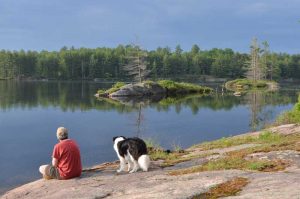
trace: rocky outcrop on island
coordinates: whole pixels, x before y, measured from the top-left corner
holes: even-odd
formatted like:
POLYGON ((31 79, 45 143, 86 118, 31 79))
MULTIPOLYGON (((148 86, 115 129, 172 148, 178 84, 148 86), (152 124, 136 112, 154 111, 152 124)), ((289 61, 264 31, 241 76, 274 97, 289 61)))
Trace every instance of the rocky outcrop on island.
POLYGON ((147 81, 139 83, 125 84, 121 82, 118 82, 109 89, 107 90, 98 90, 96 97, 108 97, 112 98, 125 97, 140 97, 147 96, 145 97, 154 96, 172 96, 181 95, 196 94, 194 93, 201 94, 209 94, 213 92, 213 89, 195 84, 180 82, 176 82, 169 80, 160 80, 162 81, 155 82, 151 81, 147 81))
POLYGON ((156 83, 151 83, 151 84, 143 82, 144 83, 128 84, 126 85, 121 87, 120 89, 108 95, 111 97, 115 97, 132 96, 146 96, 165 95, 166 93, 166 89, 163 88, 163 87, 156 83))

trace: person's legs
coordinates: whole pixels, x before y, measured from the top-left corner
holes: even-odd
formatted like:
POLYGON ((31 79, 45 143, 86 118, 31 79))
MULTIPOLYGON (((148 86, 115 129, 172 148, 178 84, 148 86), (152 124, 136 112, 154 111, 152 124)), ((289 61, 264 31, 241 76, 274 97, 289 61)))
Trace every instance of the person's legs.
POLYGON ((39 167, 39 171, 43 176, 43 178, 48 179, 52 179, 52 177, 50 175, 50 165, 43 165, 39 167))
POLYGON ((39 170, 40 172, 43 176, 43 178, 48 179, 60 179, 60 176, 58 171, 57 168, 53 167, 55 166, 49 165, 43 165, 39 167, 39 170))

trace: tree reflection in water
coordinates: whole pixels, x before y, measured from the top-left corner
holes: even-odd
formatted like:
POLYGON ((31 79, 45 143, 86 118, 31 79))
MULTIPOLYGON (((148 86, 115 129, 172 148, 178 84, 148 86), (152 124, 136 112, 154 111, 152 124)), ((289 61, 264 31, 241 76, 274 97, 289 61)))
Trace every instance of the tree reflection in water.
POLYGON ((148 108, 154 109, 158 112, 168 112, 172 107, 178 115, 184 109, 189 108, 195 116, 200 109, 207 108, 211 110, 229 110, 237 106, 244 105, 248 105, 251 113, 250 125, 254 131, 261 128, 273 115, 272 106, 276 106, 293 103, 297 102, 297 92, 294 90, 282 90, 275 92, 252 91, 240 97, 236 97, 229 93, 221 94, 217 92, 209 96, 197 95, 181 96, 169 97, 159 96, 147 98, 121 98, 116 100, 110 99, 98 99, 93 96, 96 91, 101 87, 106 89, 111 84, 98 84, 90 82, 62 82, 56 81, 42 82, 0 81, 0 110, 7 110, 18 107, 22 108, 49 107, 57 107, 64 111, 84 111, 94 109, 102 111, 107 111, 114 110, 121 114, 131 112, 137 112, 135 124, 137 128, 136 135, 140 136, 142 124, 144 120, 143 109, 148 108))

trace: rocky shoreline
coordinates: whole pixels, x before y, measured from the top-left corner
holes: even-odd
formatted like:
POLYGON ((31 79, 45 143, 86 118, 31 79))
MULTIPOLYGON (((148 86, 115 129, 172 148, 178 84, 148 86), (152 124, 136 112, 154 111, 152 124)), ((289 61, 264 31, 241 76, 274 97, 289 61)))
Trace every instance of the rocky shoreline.
MULTIPOLYGON (((144 198, 202 198, 211 198, 201 195, 209 192, 212 188, 221 184, 225 184, 234 179, 239 178, 247 179, 247 183, 237 192, 235 192, 230 195, 219 195, 231 198, 264 198, 264 199, 300 198, 300 141, 298 140, 300 136, 300 126, 295 124, 289 124, 267 129, 268 132, 283 136, 294 136, 291 142, 281 142, 275 137, 265 142, 254 142, 255 139, 266 131, 253 132, 233 137, 234 143, 224 142, 229 145, 226 148, 213 142, 209 145, 197 145, 185 150, 187 152, 180 157, 182 161, 174 162, 171 164, 162 166, 165 160, 159 160, 153 161, 149 172, 139 172, 132 174, 125 173, 117 174, 116 169, 118 166, 118 162, 106 163, 85 170, 80 178, 63 181, 41 179, 24 185, 7 192, 1 198, 8 199, 23 198, 27 199, 48 198, 89 198, 93 199, 108 198, 121 198, 125 199, 144 198), (231 154, 239 153, 250 149, 253 151, 245 156, 245 161, 253 160, 270 161, 278 161, 285 162, 282 167, 274 167, 270 170, 264 168, 260 171, 248 169, 226 169, 206 170, 198 171, 194 169, 202 165, 210 165, 206 163, 219 160, 231 154), (263 143, 269 142, 275 143, 270 145, 272 149, 266 147, 262 150, 263 143), (246 136, 249 143, 246 142, 236 143, 246 136)), ((261 140, 269 139, 262 136, 261 140)))

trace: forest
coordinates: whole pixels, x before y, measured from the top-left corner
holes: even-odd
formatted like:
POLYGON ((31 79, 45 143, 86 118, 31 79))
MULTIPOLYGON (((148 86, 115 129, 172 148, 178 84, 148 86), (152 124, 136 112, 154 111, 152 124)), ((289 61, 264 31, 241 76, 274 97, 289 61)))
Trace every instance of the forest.
MULTIPOLYGON (((96 78, 103 79, 131 80, 124 70, 123 66, 128 64, 128 56, 136 48, 132 45, 120 45, 115 48, 94 48, 96 49, 84 48, 64 47, 57 51, 23 51, 25 50, 14 51, 4 50, 0 51, 0 79, 45 79, 72 80, 89 79, 91 80, 96 78)), ((146 55, 145 60, 150 79, 173 78, 179 77, 198 80, 207 76, 227 78, 231 79, 244 77, 250 61, 250 54, 244 53, 236 52, 229 48, 223 49, 214 48, 209 50, 203 50, 197 45, 193 45, 189 51, 183 51, 179 44, 173 51, 168 47, 162 48, 160 47, 155 50, 148 51, 139 49, 146 55)), ((261 55, 266 72, 266 78, 277 80, 294 78, 292 79, 296 79, 300 77, 300 54, 275 53, 266 51, 261 55)))

